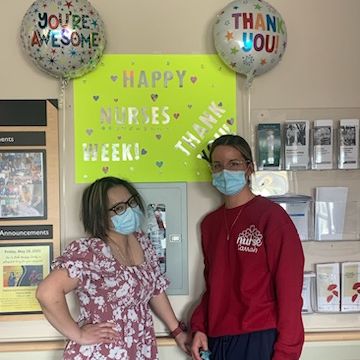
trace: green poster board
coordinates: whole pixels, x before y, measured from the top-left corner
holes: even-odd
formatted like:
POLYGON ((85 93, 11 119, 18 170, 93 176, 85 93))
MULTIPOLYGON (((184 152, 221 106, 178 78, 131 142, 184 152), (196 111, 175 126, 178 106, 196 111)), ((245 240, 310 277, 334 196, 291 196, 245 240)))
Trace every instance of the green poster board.
POLYGON ((236 132, 236 74, 223 65, 217 55, 137 55, 105 55, 96 70, 74 81, 74 115, 76 183, 87 183, 107 175, 122 177, 133 182, 192 182, 209 180, 208 164, 199 155, 209 142, 222 134, 236 132))

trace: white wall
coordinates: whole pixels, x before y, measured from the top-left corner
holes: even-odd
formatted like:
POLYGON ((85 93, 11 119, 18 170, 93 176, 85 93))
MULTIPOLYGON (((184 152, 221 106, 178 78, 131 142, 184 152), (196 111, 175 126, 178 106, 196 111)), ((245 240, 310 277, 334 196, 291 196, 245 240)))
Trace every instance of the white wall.
MULTIPOLYGON (((360 0, 303 0, 299 1, 271 0, 271 4, 278 10, 286 22, 288 34, 288 46, 282 61, 271 71, 255 79, 249 94, 243 92, 243 79, 238 80, 238 110, 239 128, 249 131, 246 123, 250 112, 245 106, 243 100, 250 100, 251 109, 315 109, 342 108, 357 108, 360 104, 360 73, 358 69, 360 46, 358 39, 360 28, 358 17, 360 10, 360 0)), ((107 36, 107 53, 213 53, 211 24, 215 16, 228 2, 217 0, 154 0, 150 1, 128 0, 91 0, 92 4, 99 12, 105 24, 107 36)), ((35 68, 21 51, 18 33, 23 16, 33 0, 2 0, 0 72, 0 99, 35 99, 58 98, 60 93, 58 81, 35 68)), ((208 184, 191 182, 188 186, 188 220, 190 296, 173 296, 171 300, 179 316, 186 317, 202 290, 202 261, 197 226, 200 218, 220 200, 208 184)), ((329 348, 311 343, 306 345, 304 352, 304 360, 319 357, 335 360, 333 342, 329 348)), ((79 233, 80 226, 74 219, 63 232, 65 241, 79 233)), ((162 359, 183 359, 174 348, 164 347, 160 349, 162 359)), ((299 189, 308 193, 313 185, 313 180, 307 176, 298 176, 299 189)), ((336 358, 340 360, 358 359, 357 355, 346 354, 341 347, 336 358)), ((10 360, 24 358, 23 354, 0 353, 0 359, 10 360)), ((5 334, 10 325, 0 319, 0 334, 5 334)), ((357 173, 351 175, 351 187, 359 179, 357 173)), ((359 349, 359 343, 353 343, 349 351, 359 349)), ((27 358, 42 359, 36 352, 27 358)), ((43 359, 56 359, 49 352, 43 359)), ((359 190, 354 195, 360 200, 359 190)), ((343 182, 342 178, 333 181, 343 182)), ((322 321, 317 319, 315 325, 322 321)))

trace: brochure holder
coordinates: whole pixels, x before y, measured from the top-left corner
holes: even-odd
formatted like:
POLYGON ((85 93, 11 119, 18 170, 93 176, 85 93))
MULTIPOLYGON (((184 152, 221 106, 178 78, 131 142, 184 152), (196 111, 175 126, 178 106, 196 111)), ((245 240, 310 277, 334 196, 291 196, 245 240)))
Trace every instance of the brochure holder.
POLYGON ((312 196, 291 194, 277 195, 268 196, 268 198, 283 207, 293 221, 296 228, 302 241, 360 241, 360 201, 347 201, 346 191, 339 191, 347 188, 323 188, 316 188, 324 191, 318 191, 318 194, 326 194, 323 197, 318 195, 319 200, 313 200, 312 196), (340 194, 339 199, 332 201, 321 199, 331 198, 337 192, 340 194))
POLYGON ((257 131, 257 168, 260 170, 281 170, 282 166, 282 150, 281 127, 281 123, 262 123, 258 124, 257 131))
MULTIPOLYGON (((360 261, 356 261, 354 262, 331 263, 321 264, 316 264, 316 301, 315 312, 322 313, 360 313, 360 261)), ((311 285, 307 277, 311 276, 311 272, 307 272, 304 277, 304 286, 303 290, 304 308, 306 303, 311 301, 311 294, 308 293, 306 286, 310 287, 311 285)))
POLYGON ((341 265, 341 312, 360 312, 360 261, 356 262, 343 262, 341 265))
POLYGON ((360 201, 347 201, 347 188, 337 187, 325 187, 323 188, 317 188, 317 196, 318 200, 315 200, 314 209, 314 220, 315 228, 314 235, 314 240, 325 241, 354 240, 360 240, 360 225, 359 221, 360 217, 360 201), (337 193, 338 196, 334 198, 337 193), (324 191, 319 191, 320 189, 324 191))
POLYGON ((306 195, 286 194, 279 196, 270 196, 269 199, 277 203, 284 208, 292 220, 294 224, 297 229, 299 236, 301 240, 309 240, 313 239, 312 228, 313 230, 312 213, 312 198, 306 195))
POLYGON ((309 169, 310 162, 309 145, 310 144, 309 137, 309 126, 310 124, 308 120, 287 120, 284 125, 284 147, 285 169, 288 170, 305 170, 309 169))
POLYGON ((336 132, 334 131, 333 124, 333 120, 315 120, 313 123, 313 127, 310 131, 311 147, 311 168, 314 170, 329 170, 334 169, 336 161, 335 154, 337 137, 335 136, 336 132))
POLYGON ((342 119, 339 124, 339 128, 337 132, 338 140, 338 169, 359 169, 359 119, 342 119))
POLYGON ((340 263, 326 263, 324 264, 316 264, 316 294, 317 312, 323 312, 327 313, 331 312, 340 312, 340 263))
POLYGON ((307 120, 286 120, 283 125, 280 123, 258 123, 256 131, 256 143, 257 169, 261 171, 265 170, 269 171, 286 170, 311 170, 354 169, 360 169, 360 138, 359 119, 343 119, 339 120, 337 128, 335 121, 328 119, 311 121, 307 120))
POLYGON ((302 293, 303 304, 302 309, 302 314, 309 314, 314 312, 316 308, 315 293, 315 279, 316 275, 315 272, 311 271, 306 271, 304 274, 304 279, 302 293))

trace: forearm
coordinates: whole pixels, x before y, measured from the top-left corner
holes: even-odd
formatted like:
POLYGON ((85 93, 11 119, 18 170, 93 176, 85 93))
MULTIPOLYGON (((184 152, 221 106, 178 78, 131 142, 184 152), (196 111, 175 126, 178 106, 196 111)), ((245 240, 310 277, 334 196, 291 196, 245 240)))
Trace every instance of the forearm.
POLYGON ((165 292, 163 292, 151 298, 150 303, 151 308, 153 311, 159 318, 167 327, 170 331, 172 331, 178 327, 179 322, 172 308, 167 296, 165 292))
POLYGON ((177 344, 183 352, 184 351, 187 355, 191 355, 190 350, 190 345, 191 339, 187 332, 186 333, 186 328, 181 327, 177 318, 172 308, 167 296, 165 292, 163 292, 158 295, 152 297, 150 301, 150 305, 153 311, 168 328, 172 334, 170 336, 174 337, 177 344))
POLYGON ((191 331, 193 334, 198 331, 205 333, 207 333, 208 327, 208 293, 206 290, 202 296, 202 297, 200 302, 194 310, 191 317, 190 322, 190 327, 191 331))
POLYGON ((292 238, 290 230, 283 245, 281 256, 278 261, 277 271, 275 273, 275 287, 278 310, 277 308, 278 318, 277 325, 278 335, 274 350, 275 350, 273 360, 298 360, 300 356, 304 340, 304 331, 301 312, 302 306, 302 297, 304 258, 300 241, 296 233, 292 238))
POLYGON ((55 299, 37 298, 40 304, 43 312, 45 316, 52 326, 67 338, 79 342, 81 334, 81 330, 78 325, 74 320, 71 315, 66 301, 65 294, 55 299))
POLYGON ((73 279, 69 278, 66 270, 55 270, 48 275, 39 285, 36 292, 36 297, 41 307, 46 318, 58 331, 68 338, 77 342, 80 337, 81 331, 79 327, 72 317, 69 310, 66 300, 66 294, 69 293, 77 287, 77 279, 73 279))
POLYGON ((304 340, 304 330, 302 320, 301 311, 302 303, 301 296, 299 293, 299 289, 292 287, 294 294, 288 294, 282 293, 280 299, 278 298, 279 305, 278 308, 278 321, 277 325, 278 335, 276 343, 275 343, 273 360, 286 360, 284 359, 299 360, 304 340), (298 293, 298 297, 293 295, 298 293))

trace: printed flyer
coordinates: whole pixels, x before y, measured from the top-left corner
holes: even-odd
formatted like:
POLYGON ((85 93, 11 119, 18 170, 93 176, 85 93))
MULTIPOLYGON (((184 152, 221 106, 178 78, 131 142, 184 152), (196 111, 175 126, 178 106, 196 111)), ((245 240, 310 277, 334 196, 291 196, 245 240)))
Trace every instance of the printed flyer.
POLYGON ((41 312, 41 309, 35 297, 36 288, 38 284, 50 271, 50 264, 52 256, 52 244, 1 245, 0 246, 0 278, 2 279, 0 290, 0 313, 5 314, 34 313, 41 312))

